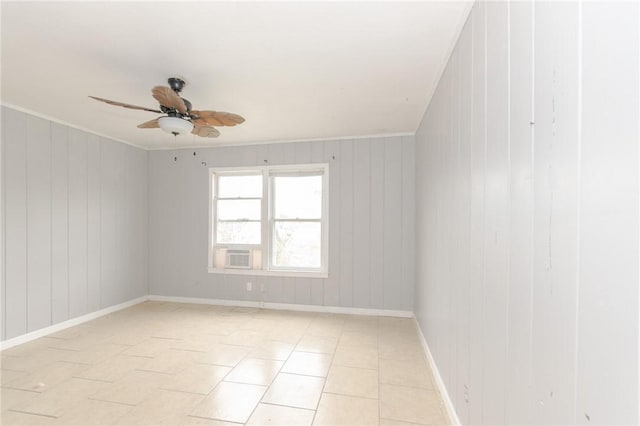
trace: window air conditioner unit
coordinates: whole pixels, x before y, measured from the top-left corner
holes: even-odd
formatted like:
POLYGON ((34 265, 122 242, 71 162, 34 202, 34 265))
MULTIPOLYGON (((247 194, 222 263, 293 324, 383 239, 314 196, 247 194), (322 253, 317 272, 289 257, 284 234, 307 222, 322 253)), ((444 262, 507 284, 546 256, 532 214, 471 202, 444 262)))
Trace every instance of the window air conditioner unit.
POLYGON ((249 269, 252 267, 252 259, 251 250, 243 249, 231 249, 227 250, 225 268, 249 269))

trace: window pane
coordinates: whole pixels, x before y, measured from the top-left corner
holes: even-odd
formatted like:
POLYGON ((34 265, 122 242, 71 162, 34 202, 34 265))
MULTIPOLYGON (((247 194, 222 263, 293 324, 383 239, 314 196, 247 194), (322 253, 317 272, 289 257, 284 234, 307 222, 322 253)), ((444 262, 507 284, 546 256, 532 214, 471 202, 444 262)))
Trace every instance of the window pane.
POLYGON ((218 198, 260 198, 262 195, 262 175, 221 175, 218 179, 218 198))
POLYGON ((272 261, 274 267, 300 268, 321 268, 321 224, 316 222, 275 222, 274 227, 272 261))
POLYGON ((216 242, 219 244, 260 244, 261 240, 261 229, 260 222, 217 222, 217 233, 216 242))
POLYGON ((275 212, 275 219, 320 219, 322 212, 322 176, 288 176, 286 177, 273 177, 275 212))
POLYGON ((218 208, 218 220, 260 220, 261 216, 261 200, 220 200, 217 202, 218 208))

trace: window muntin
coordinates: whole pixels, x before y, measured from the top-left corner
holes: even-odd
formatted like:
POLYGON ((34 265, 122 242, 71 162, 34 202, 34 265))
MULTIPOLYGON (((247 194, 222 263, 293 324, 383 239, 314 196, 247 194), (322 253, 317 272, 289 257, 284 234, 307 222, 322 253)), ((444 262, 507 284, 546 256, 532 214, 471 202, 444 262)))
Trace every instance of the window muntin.
POLYGON ((227 250, 240 248, 251 250, 253 255, 253 267, 245 273, 258 270, 267 273, 313 272, 327 273, 328 235, 328 201, 327 192, 328 166, 324 164, 290 166, 272 166, 249 169, 235 168, 211 169, 212 196, 211 201, 211 224, 209 265, 212 272, 225 270, 224 258, 227 250))

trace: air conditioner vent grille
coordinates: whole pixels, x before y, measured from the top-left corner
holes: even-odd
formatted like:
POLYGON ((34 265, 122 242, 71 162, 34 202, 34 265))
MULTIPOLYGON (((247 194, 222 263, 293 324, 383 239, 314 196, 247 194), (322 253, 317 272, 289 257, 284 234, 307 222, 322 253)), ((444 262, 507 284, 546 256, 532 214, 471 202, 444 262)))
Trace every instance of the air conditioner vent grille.
POLYGON ((225 267, 228 268, 246 269, 250 269, 252 265, 252 261, 251 250, 231 249, 227 250, 225 267))

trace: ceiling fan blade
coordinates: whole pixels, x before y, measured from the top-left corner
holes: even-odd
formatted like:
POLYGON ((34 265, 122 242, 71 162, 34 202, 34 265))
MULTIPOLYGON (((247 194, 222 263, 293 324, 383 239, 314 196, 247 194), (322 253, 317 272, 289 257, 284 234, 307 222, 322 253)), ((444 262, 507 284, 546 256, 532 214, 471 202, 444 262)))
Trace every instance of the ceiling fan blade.
POLYGON ((158 113, 163 113, 159 110, 153 109, 124 103, 105 99, 97 97, 91 96, 89 96, 89 97, 98 101, 106 103, 112 105, 119 106, 130 109, 141 110, 158 113))
POLYGON ((191 115, 195 122, 206 123, 207 125, 224 126, 234 126, 242 123, 246 120, 239 115, 227 112, 213 111, 191 111, 190 115, 191 115))
POLYGON ((183 114, 187 114, 187 108, 185 103, 179 95, 170 88, 165 86, 155 86, 152 90, 152 94, 155 99, 163 106, 168 108, 172 108, 178 111, 183 114))
POLYGON ((205 137, 214 138, 219 136, 220 132, 216 129, 212 127, 208 126, 201 126, 195 125, 191 133, 201 137, 205 137))
POLYGON ((140 124, 136 127, 140 128, 159 128, 159 126, 158 119, 154 119, 140 124))
MULTIPOLYGON (((194 125, 196 126, 205 127, 209 125, 210 123, 203 119, 198 116, 191 116, 191 120, 194 125)), ((212 123, 210 124, 218 125, 220 125, 216 123, 212 123)))

